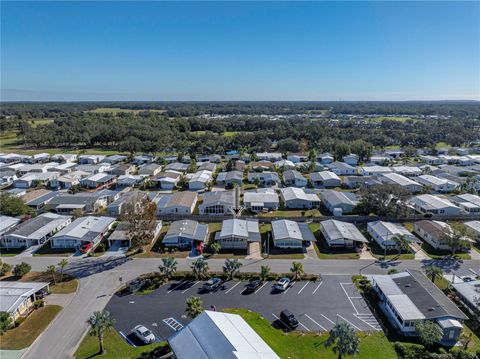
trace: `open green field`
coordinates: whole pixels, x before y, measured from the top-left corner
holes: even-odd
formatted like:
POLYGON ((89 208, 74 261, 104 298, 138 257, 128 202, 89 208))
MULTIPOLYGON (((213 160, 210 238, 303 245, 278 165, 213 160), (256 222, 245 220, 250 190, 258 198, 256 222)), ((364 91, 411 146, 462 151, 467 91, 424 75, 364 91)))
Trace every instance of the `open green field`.
MULTIPOLYGON (((328 333, 320 334, 311 332, 307 333, 290 333, 286 334, 281 330, 273 328, 268 321, 256 313, 243 309, 227 309, 226 312, 237 314, 241 315, 247 322, 278 355, 282 358, 312 358, 333 359, 339 357, 330 348, 326 348, 324 344, 328 337, 328 333)), ((360 353, 354 358, 363 359, 396 359, 397 357, 392 345, 388 340, 383 333, 359 333, 360 341, 360 353)))
POLYGON ((110 108, 107 107, 103 108, 99 108, 92 110, 86 112, 99 113, 109 113, 113 114, 124 113, 130 113, 137 114, 141 112, 150 112, 165 113, 166 111, 167 110, 146 109, 130 109, 114 108, 110 108))
POLYGON ((31 345, 34 341, 43 331, 60 311, 62 307, 55 305, 47 305, 36 310, 26 318, 26 320, 17 327, 9 330, 0 337, 0 349, 17 350, 25 348, 31 345))
POLYGON ((146 345, 147 346, 134 347, 126 343, 115 330, 109 330, 104 337, 104 344, 106 352, 102 355, 98 354, 99 347, 98 338, 88 335, 84 338, 75 354, 75 358, 80 359, 95 358, 110 359, 114 359, 118 358, 127 359, 145 358, 150 357, 142 355, 150 352, 156 348, 165 346, 165 342, 146 345))
POLYGON ((409 117, 393 116, 379 116, 381 117, 371 118, 370 118, 365 119, 371 122, 379 122, 390 121, 405 122, 409 120, 414 120, 415 122, 415 119, 409 117))

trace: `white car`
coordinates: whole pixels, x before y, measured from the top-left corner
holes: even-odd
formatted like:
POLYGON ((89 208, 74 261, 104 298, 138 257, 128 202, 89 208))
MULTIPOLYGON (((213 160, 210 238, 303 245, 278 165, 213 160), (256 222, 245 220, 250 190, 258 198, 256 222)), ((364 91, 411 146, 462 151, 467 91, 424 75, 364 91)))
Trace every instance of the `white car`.
POLYGON ((289 278, 280 278, 277 282, 274 287, 276 290, 283 291, 287 289, 290 285, 291 283, 289 278))
POLYGON ((143 343, 148 344, 153 343, 156 339, 154 334, 148 329, 145 326, 141 325, 137 325, 133 330, 133 332, 143 343))

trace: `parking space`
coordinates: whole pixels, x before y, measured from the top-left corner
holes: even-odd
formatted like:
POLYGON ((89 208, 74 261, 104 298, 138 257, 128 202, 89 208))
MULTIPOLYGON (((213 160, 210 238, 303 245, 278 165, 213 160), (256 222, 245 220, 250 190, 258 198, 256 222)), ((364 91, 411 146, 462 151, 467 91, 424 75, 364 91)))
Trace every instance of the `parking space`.
POLYGON ((274 289, 274 282, 265 282, 252 293, 247 292, 245 286, 248 282, 232 281, 225 282, 213 292, 202 291, 203 281, 187 281, 173 282, 161 287, 153 293, 148 295, 138 295, 114 296, 108 304, 107 309, 112 313, 116 320, 116 328, 123 333, 130 333, 132 328, 139 323, 147 326, 160 339, 164 339, 187 324, 191 320, 185 314, 186 302, 187 297, 196 296, 201 297, 205 309, 244 308, 260 313, 263 317, 279 327, 285 326, 280 319, 280 312, 285 309, 291 311, 299 321, 298 331, 328 331, 338 322, 347 322, 358 331, 376 331, 381 329, 365 302, 356 289, 349 276, 324 276, 322 282, 312 282, 302 281, 292 282, 291 286, 283 292, 274 289))

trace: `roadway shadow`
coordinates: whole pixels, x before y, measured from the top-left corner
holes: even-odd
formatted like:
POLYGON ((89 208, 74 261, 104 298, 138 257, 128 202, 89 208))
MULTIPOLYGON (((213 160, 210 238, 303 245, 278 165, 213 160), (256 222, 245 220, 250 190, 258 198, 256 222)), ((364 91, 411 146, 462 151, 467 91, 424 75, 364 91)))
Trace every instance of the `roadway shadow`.
POLYGON ((423 270, 424 269, 431 265, 433 265, 441 268, 443 272, 447 273, 458 270, 463 262, 463 260, 449 256, 442 259, 426 259, 421 261, 423 270))
POLYGON ((77 278, 83 278, 92 275, 108 271, 122 265, 131 259, 127 257, 108 257, 102 258, 103 257, 94 259, 89 258, 84 261, 81 260, 70 263, 65 270, 65 273, 77 278))

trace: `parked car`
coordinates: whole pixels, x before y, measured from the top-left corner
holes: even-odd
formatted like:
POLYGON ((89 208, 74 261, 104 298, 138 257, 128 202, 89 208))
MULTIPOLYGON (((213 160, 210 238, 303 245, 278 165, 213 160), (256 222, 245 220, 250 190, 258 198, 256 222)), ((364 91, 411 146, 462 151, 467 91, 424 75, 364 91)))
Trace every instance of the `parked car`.
POLYGON ((148 329, 145 326, 141 325, 137 325, 133 330, 133 332, 143 343, 148 344, 153 343, 156 339, 154 334, 148 329))
POLYGON ((290 311, 285 309, 280 314, 280 319, 284 324, 293 329, 295 329, 299 324, 298 320, 295 317, 290 311))
POLYGON ((92 242, 90 242, 83 244, 80 248, 80 253, 86 254, 84 253, 86 253, 91 249, 93 245, 92 242))
POLYGON ((284 290, 288 289, 291 284, 291 282, 289 278, 280 278, 275 285, 274 288, 280 291, 284 291, 284 290))
POLYGON ((212 291, 217 289, 218 288, 219 288, 222 283, 222 280, 219 278, 211 278, 203 285, 203 289, 208 291, 212 291))
POLYGON ((260 287, 263 283, 264 282, 260 279, 253 279, 255 280, 251 280, 246 286, 246 291, 249 292, 253 292, 260 287))

